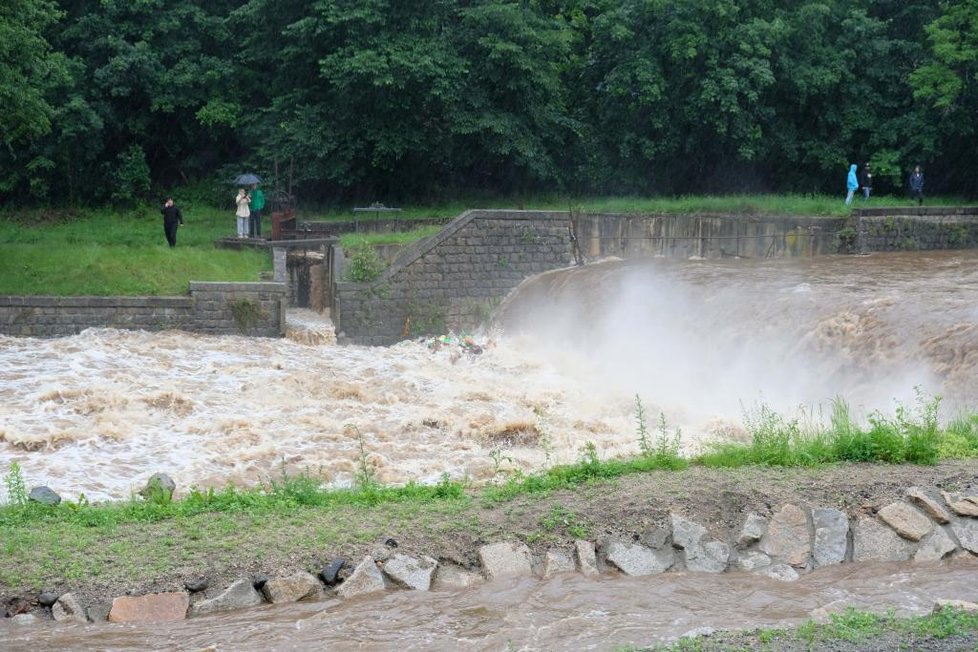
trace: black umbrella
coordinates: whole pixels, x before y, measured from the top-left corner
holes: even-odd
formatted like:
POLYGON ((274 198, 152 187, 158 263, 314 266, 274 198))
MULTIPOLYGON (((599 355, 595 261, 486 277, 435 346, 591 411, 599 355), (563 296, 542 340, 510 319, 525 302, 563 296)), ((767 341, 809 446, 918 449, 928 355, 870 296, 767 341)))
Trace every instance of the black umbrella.
POLYGON ((261 180, 257 175, 250 173, 245 173, 247 174, 242 174, 235 178, 234 185, 245 186, 256 184, 261 182, 261 180))

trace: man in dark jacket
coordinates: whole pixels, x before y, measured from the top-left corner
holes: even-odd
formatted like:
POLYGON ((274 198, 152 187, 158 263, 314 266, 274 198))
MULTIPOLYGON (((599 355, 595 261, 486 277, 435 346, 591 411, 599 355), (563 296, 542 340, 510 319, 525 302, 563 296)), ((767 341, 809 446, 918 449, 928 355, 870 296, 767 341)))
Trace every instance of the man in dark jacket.
POLYGON ((918 200, 918 205, 922 205, 923 201, 924 180, 924 176, 920 166, 916 165, 909 178, 909 185, 912 198, 918 200))
POLYGON ((183 220, 181 212, 179 208, 175 206, 172 197, 167 197, 161 211, 163 217, 165 237, 170 248, 175 247, 177 230, 178 226, 183 224, 183 220))
POLYGON ((868 200, 870 196, 872 188, 872 181, 873 175, 871 169, 870 164, 866 163, 863 168, 861 175, 860 182, 863 191, 864 201, 868 200))

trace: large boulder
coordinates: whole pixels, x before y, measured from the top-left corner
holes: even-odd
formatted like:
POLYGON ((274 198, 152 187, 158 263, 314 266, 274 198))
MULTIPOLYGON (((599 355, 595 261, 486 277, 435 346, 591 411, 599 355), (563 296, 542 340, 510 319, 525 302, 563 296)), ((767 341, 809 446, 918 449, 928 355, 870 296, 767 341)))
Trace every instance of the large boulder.
POLYGON ((740 547, 747 547, 762 539, 767 530, 768 523, 768 519, 761 515, 756 513, 750 513, 747 517, 739 535, 737 539, 737 545, 740 547))
POLYGON ((347 598, 386 590, 386 585, 382 574, 372 556, 368 555, 357 565, 350 577, 339 586, 336 594, 343 598, 347 598))
POLYGON ((171 499, 176 487, 174 480, 166 474, 162 473, 155 473, 149 479, 146 484, 138 493, 145 499, 155 502, 169 502, 171 499))
POLYGON ((530 550, 524 543, 502 542, 499 543, 482 546, 478 552, 483 571, 487 579, 492 580, 512 576, 532 576, 532 563, 530 550))
POLYGON ((698 544, 694 547, 685 549, 685 557, 686 567, 689 571, 719 573, 726 570, 730 556, 730 548, 726 543, 714 541, 703 544, 698 544))
POLYGON ((832 508, 819 508, 812 511, 814 531, 813 548, 813 556, 816 567, 841 563, 845 561, 847 552, 848 542, 849 524, 847 516, 842 511, 832 508))
POLYGON ((478 585, 486 581, 480 574, 465 569, 455 564, 440 564, 437 568, 432 579, 432 587, 439 590, 446 589, 467 589, 478 585))
POLYGON ((190 610, 190 616, 200 616, 213 613, 233 610, 256 606, 263 603, 263 598, 254 587, 251 579, 243 578, 234 582, 223 592, 214 598, 195 603, 190 610))
POLYGON ((812 549, 808 518, 808 513, 796 505, 787 504, 770 519, 767 530, 762 540, 760 547, 762 551, 774 559, 788 564, 795 567, 806 567, 811 557, 812 549))
POLYGON ((59 494, 55 492, 47 486, 38 486, 32 488, 28 496, 28 500, 38 503, 51 506, 57 506, 62 500, 59 494))
POLYGON ((610 541, 607 546, 606 557, 608 561, 628 576, 643 576, 661 573, 669 569, 675 563, 675 553, 670 549, 656 551, 639 544, 610 541))
POLYGON ((854 528, 853 545, 853 562, 886 561, 903 561, 911 558, 916 550, 915 545, 899 536, 896 532, 873 519, 868 517, 858 519, 854 528))
POLYGON ((913 560, 919 562, 938 561, 957 549, 957 545, 947 533, 943 527, 937 526, 926 539, 922 541, 920 547, 914 555, 913 560))
POLYGON ((922 508, 925 513, 938 523, 943 524, 948 524, 952 518, 933 490, 929 490, 919 487, 912 487, 907 490, 907 497, 922 508))
POLYGON ((132 596, 123 596, 114 598, 108 617, 109 622, 169 622, 182 620, 186 618, 189 602, 189 595, 184 592, 172 592, 145 595, 136 597, 132 596))
POLYGON ((400 585, 413 590, 428 591, 431 586, 432 577, 438 565, 437 561, 430 557, 424 556, 420 559, 398 553, 393 555, 383 566, 383 571, 391 580, 400 585))
POLYGON ((572 572, 576 570, 575 562, 571 557, 562 551, 548 550, 545 557, 544 563, 543 574, 544 578, 549 578, 559 573, 568 572, 572 572))
POLYGON ((880 519, 896 531, 900 536, 911 541, 919 541, 933 530, 934 525, 932 521, 917 509, 906 503, 899 501, 888 504, 878 511, 878 515, 880 519))
POLYGON ((967 517, 978 517, 978 497, 969 496, 959 497, 955 496, 944 491, 941 491, 941 494, 947 504, 956 515, 967 517))
POLYGON ((970 519, 962 520, 951 523, 950 527, 960 543, 962 548, 978 555, 978 521, 970 519))
POLYGON ((88 619, 85 611, 75 596, 69 592, 61 595, 51 607, 54 620, 58 622, 72 622, 87 623, 88 619))
POLYGON ((594 543, 584 540, 575 540, 574 545, 574 550, 577 566, 577 570, 586 577, 595 577, 601 574, 597 565, 597 560, 594 543))
POLYGON ((266 599, 271 603, 276 604, 301 601, 306 598, 315 597, 322 594, 322 585, 316 577, 306 572, 298 572, 286 577, 278 577, 266 581, 261 590, 266 599))

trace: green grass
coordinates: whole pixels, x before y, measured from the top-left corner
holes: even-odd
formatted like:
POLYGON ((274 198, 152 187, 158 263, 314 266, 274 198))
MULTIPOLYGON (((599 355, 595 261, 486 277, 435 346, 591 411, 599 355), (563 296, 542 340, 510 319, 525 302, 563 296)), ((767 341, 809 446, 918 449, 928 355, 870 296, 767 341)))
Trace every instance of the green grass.
POLYGON ((910 407, 898 405, 894 417, 887 417, 878 412, 870 415, 867 426, 861 426, 852 419, 848 406, 841 398, 834 401, 828 425, 817 423, 801 424, 798 419, 788 419, 761 405, 745 414, 744 424, 751 438, 748 443, 714 442, 708 444, 708 450, 694 459, 694 463, 710 467, 736 467, 750 464, 774 466, 811 466, 841 462, 861 462, 934 464, 940 459, 978 457, 978 418, 974 415, 962 415, 943 428, 939 426, 937 415, 940 398, 927 398, 918 392, 916 404, 910 407))
POLYGON ((643 648, 622 648, 622 650, 656 652, 714 652, 739 650, 824 649, 916 649, 920 646, 935 649, 939 648, 924 645, 925 642, 942 641, 954 637, 970 637, 972 650, 975 636, 978 632, 978 613, 945 607, 930 614, 899 619, 891 613, 881 615, 851 608, 832 616, 827 624, 807 621, 796 629, 762 629, 745 632, 725 632, 707 637, 685 638, 672 644, 643 648), (837 647, 840 643, 869 646, 864 648, 837 647))
POLYGON ((144 207, 120 212, 105 210, 51 211, 28 211, 0 221, 0 242, 3 252, 0 262, 0 294, 74 296, 149 295, 181 295, 187 293, 189 281, 257 281, 261 271, 272 268, 267 252, 218 250, 214 248, 213 241, 234 232, 234 217, 230 212, 204 208, 182 207, 185 225, 179 228, 177 248, 170 249, 164 240, 161 217, 156 209, 144 207))
MULTIPOLYGON (((215 250, 212 242, 235 231, 233 210, 183 202, 179 190, 174 196, 186 219, 178 234, 178 246, 171 251, 164 243, 160 213, 154 205, 123 210, 105 209, 37 209, 4 214, 0 222, 0 242, 4 254, 0 259, 0 294, 73 296, 148 295, 185 295, 189 281, 252 281, 271 266, 267 253, 215 250)), ((471 208, 579 211, 587 213, 659 213, 668 214, 709 213, 841 217, 850 214, 841 197, 822 195, 745 195, 662 198, 632 197, 577 197, 555 195, 517 198, 479 197, 427 205, 403 206, 398 216, 402 221, 429 219, 448 220, 471 208)), ((439 226, 427 226, 400 233, 344 234, 341 245, 350 249, 360 244, 407 244, 438 232, 439 226)), ((314 210, 300 210, 298 216, 301 221, 353 220, 352 205, 314 210)), ((874 207, 911 205, 903 197, 875 197, 867 205, 874 207)), ((928 206, 962 204, 956 198, 929 198, 928 206)), ((390 214, 359 218, 363 221, 390 218, 390 214)), ((266 215, 265 230, 270 230, 270 221, 266 215)))
MULTIPOLYGON (((660 197, 621 196, 617 197, 578 197, 567 195, 550 195, 526 197, 470 197, 463 200, 419 206, 402 206, 397 218, 404 220, 452 218, 469 209, 579 210, 591 213, 662 213, 671 214, 704 213, 784 215, 846 217, 853 208, 897 206, 913 206, 909 198, 897 196, 874 196, 867 204, 858 199, 849 207, 844 206, 844 195, 747 195, 660 197)), ((354 219, 353 206, 341 206, 304 212, 301 219, 334 221, 354 219)), ((964 199, 950 197, 928 198, 927 206, 954 206, 968 204, 964 199)), ((360 217, 361 221, 386 218, 392 216, 381 214, 375 217, 360 217)))

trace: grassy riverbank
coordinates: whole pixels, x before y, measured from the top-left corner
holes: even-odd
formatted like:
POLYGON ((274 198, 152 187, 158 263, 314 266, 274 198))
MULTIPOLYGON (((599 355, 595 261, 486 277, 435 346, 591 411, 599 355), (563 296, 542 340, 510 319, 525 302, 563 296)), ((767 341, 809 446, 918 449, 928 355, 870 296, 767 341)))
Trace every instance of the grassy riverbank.
MULTIPOLYGON (((177 295, 186 293, 188 281, 252 281, 271 266, 266 252, 217 250, 212 242, 234 232, 234 217, 230 208, 214 208, 200 202, 187 204, 176 191, 174 197, 182 209, 186 223, 178 231, 178 246, 171 250, 165 244, 158 207, 144 206, 124 210, 102 209, 36 209, 4 214, 0 220, 0 242, 4 254, 0 259, 0 295, 177 295)), ((703 213, 799 215, 834 217, 845 216, 850 211, 837 196, 747 195, 719 197, 644 198, 636 197, 590 198, 548 197, 471 200, 439 204, 403 207, 399 217, 404 221, 438 218, 447 220, 473 207, 628 213, 703 213)), ((426 226, 403 234, 347 235, 343 245, 407 243, 435 233, 439 227, 426 226)), ((354 215, 350 206, 300 211, 300 220, 350 220, 354 215)), ((870 206, 909 205, 902 197, 872 198, 870 206)), ((957 204, 956 199, 937 200, 928 205, 957 204)), ((265 230, 271 229, 266 217, 265 230)))
POLYGON ((158 210, 149 207, 124 211, 97 210, 29 211, 0 221, 0 239, 3 255, 0 259, 0 294, 72 296, 147 295, 181 295, 187 293, 189 281, 257 281, 261 271, 272 269, 267 252, 217 250, 213 245, 214 240, 234 232, 234 218, 225 211, 205 208, 183 208, 185 226, 179 227, 177 248, 170 249, 166 243, 158 210))
POLYGON ((828 622, 819 623, 810 621, 795 629, 766 629, 743 632, 723 632, 684 639, 672 645, 649 648, 627 648, 619 652, 728 652, 754 650, 769 652, 797 652, 815 650, 832 650, 836 652, 850 652, 892 650, 978 650, 978 613, 965 611, 945 606, 931 614, 898 619, 892 613, 882 615, 850 608, 831 616, 828 622))
MULTIPOLYGON (((716 491, 722 486, 753 502, 783 501, 804 487, 815 488, 820 501, 843 508, 865 499, 855 488, 863 477, 871 493, 885 493, 914 484, 966 485, 978 475, 978 414, 965 414, 942 426, 937 419, 939 399, 919 396, 916 405, 899 407, 891 419, 876 412, 864 427, 852 421, 845 403, 838 400, 828 425, 802 424, 762 407, 744 416, 749 441, 711 444, 693 459, 679 456, 681 434, 662 421, 649 427, 640 401, 636 400, 636 437, 642 454, 626 459, 600 459, 593 445, 585 445, 576 463, 551 466, 535 473, 505 472, 501 455, 496 477, 485 487, 445 478, 436 485, 381 486, 375 479, 366 450, 353 462, 358 470, 354 488, 326 489, 314 472, 269 478, 257 488, 184 488, 179 501, 163 496, 92 505, 83 496, 53 508, 31 502, 17 464, 3 478, 9 503, 0 508, 0 527, 4 532, 0 565, 0 591, 17 592, 53 585, 152 583, 192 569, 196 572, 230 572, 243 567, 252 572, 297 560, 310 568, 327 561, 327 554, 357 556, 388 536, 413 542, 417 550, 437 550, 443 557, 470 564, 476 545, 500 538, 516 538, 533 545, 564 543, 617 529, 635 527, 634 498, 626 495, 621 503, 596 501, 618 495, 621 486, 633 485, 656 493, 660 501, 715 510, 716 491)), ((730 519, 745 513, 743 505, 731 511, 730 519)))

